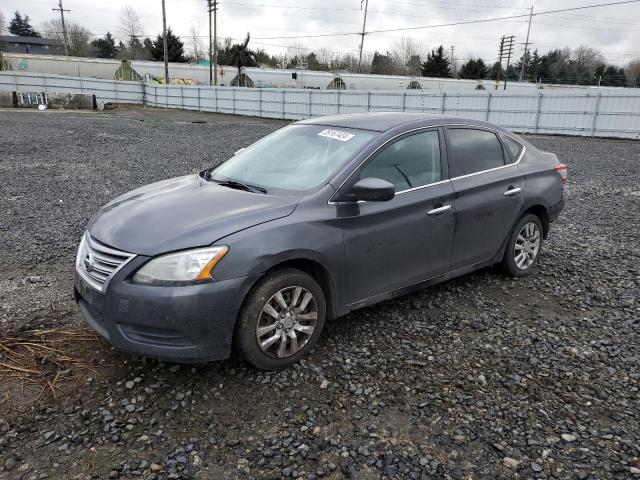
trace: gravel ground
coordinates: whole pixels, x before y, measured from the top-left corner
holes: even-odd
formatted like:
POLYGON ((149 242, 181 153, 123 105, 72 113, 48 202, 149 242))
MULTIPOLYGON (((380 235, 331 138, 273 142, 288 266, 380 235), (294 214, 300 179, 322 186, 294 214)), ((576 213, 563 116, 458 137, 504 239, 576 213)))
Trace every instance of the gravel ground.
MULTIPOLYGON (((69 344, 100 366, 100 374, 81 379, 79 387, 45 404, 19 412, 0 406, 0 479, 25 478, 200 478, 453 478, 457 479, 496 478, 621 479, 640 478, 639 306, 640 142, 535 136, 531 141, 571 165, 567 209, 554 226, 535 275, 515 280, 485 270, 406 297, 361 310, 329 324, 315 351, 296 367, 277 373, 259 373, 235 359, 206 365, 182 366, 135 358, 114 351, 104 343, 83 350, 69 344)), ((82 323, 70 294, 73 256, 84 225, 99 206, 123 192, 153 181, 200 170, 284 124, 278 121, 136 109, 101 113, 0 111, 0 336, 20 329, 82 323)))

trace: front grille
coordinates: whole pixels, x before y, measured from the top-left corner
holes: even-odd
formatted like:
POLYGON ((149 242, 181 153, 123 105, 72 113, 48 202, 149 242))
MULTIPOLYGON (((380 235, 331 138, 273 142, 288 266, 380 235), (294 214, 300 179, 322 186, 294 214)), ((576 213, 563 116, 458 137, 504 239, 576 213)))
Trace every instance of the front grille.
POLYGON ((104 293, 111 278, 128 262, 135 257, 135 255, 112 248, 105 245, 93 238, 86 232, 79 246, 76 262, 76 268, 78 272, 87 283, 98 291, 104 293))

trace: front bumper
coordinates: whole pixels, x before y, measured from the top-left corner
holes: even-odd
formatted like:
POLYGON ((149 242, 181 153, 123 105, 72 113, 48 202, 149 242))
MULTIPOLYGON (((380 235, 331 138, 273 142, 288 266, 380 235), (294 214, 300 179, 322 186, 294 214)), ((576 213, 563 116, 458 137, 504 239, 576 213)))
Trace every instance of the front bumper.
POLYGON ((181 362, 193 362, 225 359, 230 356, 235 322, 244 297, 257 278, 253 276, 196 285, 173 287, 132 284, 126 278, 146 260, 137 258, 113 276, 104 295, 88 285, 76 271, 74 275, 74 295, 83 316, 89 325, 118 349, 148 357, 181 362))

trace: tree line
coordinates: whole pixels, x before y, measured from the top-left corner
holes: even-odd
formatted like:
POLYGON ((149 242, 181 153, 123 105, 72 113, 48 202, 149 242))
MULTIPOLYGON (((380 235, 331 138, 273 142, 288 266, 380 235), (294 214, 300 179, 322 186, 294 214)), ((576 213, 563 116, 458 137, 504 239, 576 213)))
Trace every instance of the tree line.
MULTIPOLYGON (((284 54, 273 55, 262 49, 249 49, 249 35, 244 42, 235 43, 229 38, 218 41, 218 64, 239 67, 262 66, 286 68, 300 68, 323 71, 346 71, 388 75, 399 75, 482 80, 520 80, 547 83, 637 87, 640 83, 640 59, 631 62, 624 68, 609 64, 598 50, 585 46, 574 49, 554 49, 542 54, 537 50, 525 54, 505 69, 500 62, 490 63, 481 58, 469 58, 457 68, 448 51, 441 45, 435 49, 426 52, 420 43, 410 38, 397 39, 386 52, 364 53, 361 65, 354 54, 343 54, 324 49, 312 50, 299 43, 293 43, 284 54)), ((110 31, 101 38, 91 40, 92 36, 88 30, 74 22, 66 22, 70 55, 77 56, 138 60, 161 61, 165 58, 162 33, 153 38, 144 34, 139 14, 131 6, 125 6, 121 12, 117 33, 118 42, 110 31)), ((171 28, 167 29, 168 57, 170 62, 206 62, 209 53, 205 40, 193 26, 190 33, 184 40, 174 34, 171 28)), ((28 17, 16 11, 7 28, 11 34, 19 36, 53 38, 63 43, 61 20, 56 19, 43 23, 39 32, 32 26, 28 17)), ((0 32, 5 21, 0 13, 0 32)))

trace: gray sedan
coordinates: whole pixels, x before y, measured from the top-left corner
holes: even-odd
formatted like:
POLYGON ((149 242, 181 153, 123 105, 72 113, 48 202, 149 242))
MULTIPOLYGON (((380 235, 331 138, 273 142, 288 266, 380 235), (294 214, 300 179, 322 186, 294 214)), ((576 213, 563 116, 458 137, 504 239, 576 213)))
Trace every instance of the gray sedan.
POLYGON ((316 344, 327 319, 495 264, 512 276, 528 275, 535 266, 545 238, 564 205, 563 185, 567 180, 567 168, 554 154, 542 152, 511 132, 481 121, 423 114, 375 113, 323 117, 294 123, 241 150, 223 164, 200 173, 159 182, 122 195, 103 207, 91 220, 79 246, 75 269, 74 294, 86 322, 118 348, 142 355, 177 361, 225 359, 234 351, 259 369, 280 369, 298 360, 316 344))

